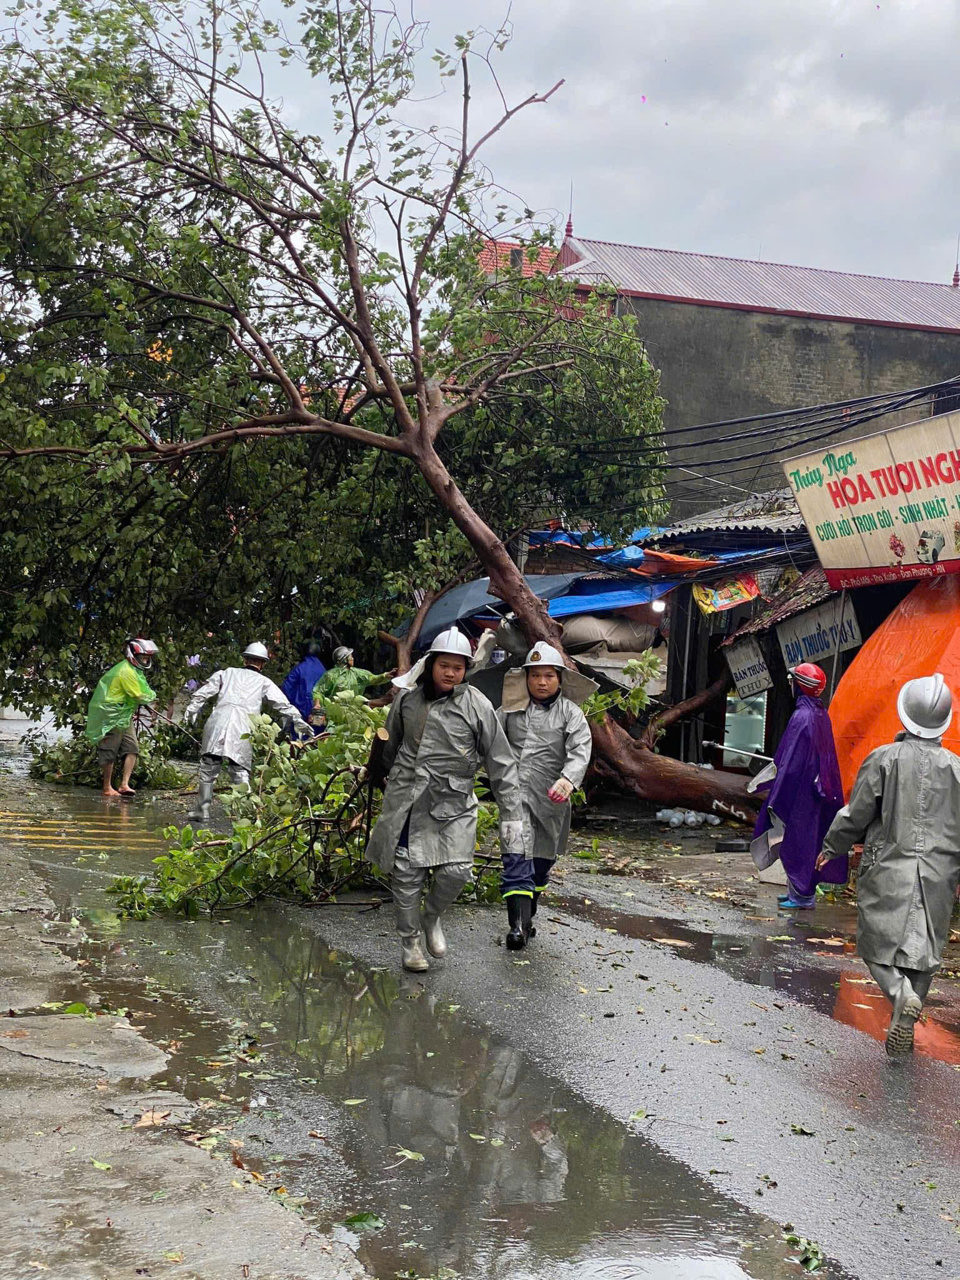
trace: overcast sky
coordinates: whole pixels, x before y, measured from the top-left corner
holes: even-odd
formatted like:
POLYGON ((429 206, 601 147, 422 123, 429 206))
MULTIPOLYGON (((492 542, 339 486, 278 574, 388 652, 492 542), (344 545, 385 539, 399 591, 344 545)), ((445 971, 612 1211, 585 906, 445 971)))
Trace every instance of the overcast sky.
MULTIPOLYGON (((486 153, 497 179, 532 205, 565 220, 570 182, 574 184, 574 230, 591 238, 927 280, 951 280, 960 220, 960 0, 561 0, 513 0, 514 41, 500 63, 503 86, 515 97, 567 81, 549 103, 526 111, 486 153)), ((430 46, 445 45, 453 29, 498 24, 508 9, 503 0, 415 0, 416 15, 431 21, 430 46)), ((292 102, 295 115, 312 113, 306 84, 292 102)), ((449 106, 436 99, 423 109, 432 118, 444 115, 449 106)), ((490 100, 478 92, 478 115, 490 100)))

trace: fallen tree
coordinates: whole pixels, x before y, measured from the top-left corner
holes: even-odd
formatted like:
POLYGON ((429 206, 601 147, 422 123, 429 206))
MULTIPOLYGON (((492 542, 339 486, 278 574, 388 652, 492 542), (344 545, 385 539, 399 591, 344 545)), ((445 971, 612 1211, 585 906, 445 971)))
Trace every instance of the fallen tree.
MULTIPOLYGON (((507 527, 562 510, 612 535, 663 515, 658 382, 631 317, 619 316, 602 289, 585 300, 566 281, 537 269, 551 239, 528 209, 514 213, 481 164, 482 149, 522 112, 549 102, 563 82, 510 103, 495 73, 495 58, 509 40, 509 30, 470 33, 433 58, 438 76, 457 85, 454 108, 421 125, 423 25, 366 0, 318 0, 300 5, 301 31, 295 40, 254 6, 223 2, 24 0, 15 37, 5 48, 0 131, 6 143, 6 185, 28 212, 29 237, 13 217, 6 286, 12 305, 3 359, 11 374, 0 391, 0 459, 11 469, 53 465, 80 472, 93 487, 139 483, 146 508, 161 475, 184 487, 210 458, 228 470, 239 455, 304 440, 377 453, 414 468, 446 525, 457 529, 530 640, 547 639, 562 649, 561 629, 529 589, 497 530, 503 491, 518 495, 507 527), (328 141, 295 128, 266 86, 292 65, 326 89, 328 141), (483 118, 475 127, 474 73, 486 76, 483 118), (490 240, 522 236, 522 247, 503 256, 490 240), (38 45, 31 22, 37 18, 59 39, 38 45), (631 447, 629 467, 616 456, 624 441, 631 447)), ((741 782, 664 759, 609 717, 594 728, 597 766, 638 798, 749 816, 741 782)), ((50 593, 69 608, 69 587, 50 593)))

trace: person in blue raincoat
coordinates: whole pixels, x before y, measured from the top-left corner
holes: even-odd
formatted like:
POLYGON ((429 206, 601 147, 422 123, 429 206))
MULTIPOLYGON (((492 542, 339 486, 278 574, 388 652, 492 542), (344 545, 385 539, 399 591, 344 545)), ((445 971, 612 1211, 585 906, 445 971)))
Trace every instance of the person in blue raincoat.
MULTIPOLYGON (((314 639, 309 639, 301 644, 301 661, 291 669, 280 687, 290 703, 295 706, 305 721, 309 721, 313 711, 313 688, 326 673, 327 669, 320 657, 321 645, 314 639)), ((320 733, 319 728, 314 731, 320 733)))
MULTIPOLYGON (((818 871, 816 865, 826 833, 844 801, 838 761, 829 717, 819 698, 827 684, 823 670, 814 664, 805 663, 789 670, 797 704, 776 752, 771 773, 775 775, 755 826, 751 853, 758 868, 763 871, 779 858, 787 876, 790 892, 780 898, 781 909, 811 909, 815 906, 817 882, 845 884, 848 874, 846 857, 834 859, 818 871)), ((756 781, 756 789, 769 783, 763 772, 756 781)))

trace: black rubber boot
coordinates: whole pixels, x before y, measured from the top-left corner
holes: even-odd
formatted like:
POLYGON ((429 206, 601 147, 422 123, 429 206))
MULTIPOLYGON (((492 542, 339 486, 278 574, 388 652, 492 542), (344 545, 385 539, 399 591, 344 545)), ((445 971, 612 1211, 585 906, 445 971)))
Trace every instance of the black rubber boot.
POLYGON ((528 929, 528 939, 535 938, 537 931, 536 926, 532 922, 537 913, 538 905, 542 890, 535 890, 532 898, 530 915, 531 917, 531 922, 528 929))
POLYGON ((506 945, 508 950, 521 950, 526 946, 529 935, 532 905, 531 898, 525 895, 512 894, 507 899, 509 930, 506 936, 506 945))

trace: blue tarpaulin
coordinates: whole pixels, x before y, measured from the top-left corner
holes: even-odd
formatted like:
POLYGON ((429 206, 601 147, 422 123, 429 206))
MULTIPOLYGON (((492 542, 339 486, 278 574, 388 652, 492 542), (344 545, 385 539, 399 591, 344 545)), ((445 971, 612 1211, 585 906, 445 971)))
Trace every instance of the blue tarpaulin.
MULTIPOLYGON (((539 530, 528 533, 530 546, 549 544, 567 544, 590 549, 598 549, 604 547, 613 547, 614 543, 607 537, 594 537, 589 534, 568 530, 539 530)), ((657 527, 647 527, 634 530, 626 540, 626 544, 638 544, 663 531, 657 527)))
POLYGON ((663 581, 632 584, 621 587, 606 581, 593 584, 599 589, 587 591, 583 590, 588 584, 578 585, 577 594, 567 594, 550 600, 548 608, 551 616, 556 618, 613 611, 650 603, 666 594, 677 585, 677 581, 663 581))

